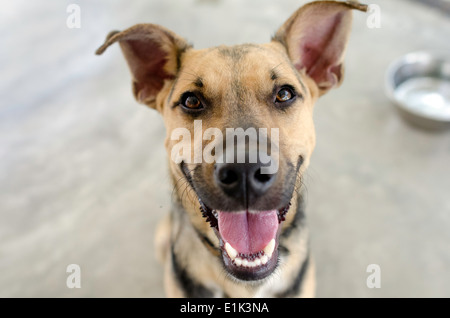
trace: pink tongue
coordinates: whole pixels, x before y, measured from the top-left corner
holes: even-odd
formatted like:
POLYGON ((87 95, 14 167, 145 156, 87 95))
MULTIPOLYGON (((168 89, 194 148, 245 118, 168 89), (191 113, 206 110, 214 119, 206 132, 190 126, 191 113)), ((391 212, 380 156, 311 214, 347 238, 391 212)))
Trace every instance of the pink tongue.
POLYGON ((218 215, 219 231, 223 239, 227 242, 240 253, 256 253, 263 250, 266 245, 275 237, 278 229, 278 219, 277 210, 272 210, 268 211, 259 211, 254 213, 244 212, 227 212, 217 211, 218 215))

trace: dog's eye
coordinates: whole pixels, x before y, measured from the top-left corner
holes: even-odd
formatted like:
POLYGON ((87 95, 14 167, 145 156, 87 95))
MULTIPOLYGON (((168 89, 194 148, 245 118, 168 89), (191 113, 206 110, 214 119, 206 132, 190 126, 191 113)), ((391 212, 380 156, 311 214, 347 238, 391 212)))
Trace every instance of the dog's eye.
POLYGON ((192 93, 186 93, 182 96, 181 103, 182 106, 185 110, 190 111, 195 111, 203 109, 203 105, 199 98, 194 94, 192 93))
POLYGON ((277 93, 275 102, 278 103, 283 103, 289 101, 293 99, 295 95, 291 89, 287 87, 283 87, 277 93))

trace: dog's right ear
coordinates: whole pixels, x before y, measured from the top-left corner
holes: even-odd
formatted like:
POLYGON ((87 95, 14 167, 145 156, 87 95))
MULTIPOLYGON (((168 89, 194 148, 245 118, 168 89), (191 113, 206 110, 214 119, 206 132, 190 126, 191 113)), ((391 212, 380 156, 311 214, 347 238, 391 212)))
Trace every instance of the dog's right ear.
POLYGON ((138 24, 122 32, 116 31, 109 33, 104 43, 96 52, 97 55, 102 54, 112 43, 119 42, 120 45, 133 77, 133 92, 137 101, 153 108, 157 108, 156 101, 156 97, 163 87, 166 81, 174 79, 180 67, 181 55, 190 47, 185 40, 179 37, 172 32, 161 26, 152 24, 138 24))

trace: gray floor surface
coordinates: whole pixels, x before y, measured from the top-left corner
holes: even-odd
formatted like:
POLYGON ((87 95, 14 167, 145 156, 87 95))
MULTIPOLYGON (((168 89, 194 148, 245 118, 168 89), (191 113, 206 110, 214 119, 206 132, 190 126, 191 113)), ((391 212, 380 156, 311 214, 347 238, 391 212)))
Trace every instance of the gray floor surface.
MULTIPOLYGON (((200 48, 218 45, 268 41, 275 31, 304 1, 288 0, 252 0, 76 1, 81 10, 81 28, 67 28, 67 1, 1 1, 0 26, 0 297, 164 297, 161 267, 155 258, 153 247, 155 226, 170 206, 171 193, 163 141, 165 132, 160 115, 134 101, 127 67, 117 45, 100 57, 93 54, 110 30, 126 28, 140 22, 158 23, 178 33, 200 48), (66 285, 68 264, 79 264, 81 268, 81 289, 69 289, 66 285)), ((308 218, 312 234, 312 246, 317 265, 317 297, 450 297, 450 131, 430 132, 411 126, 398 115, 384 93, 384 73, 391 60, 411 51, 444 49, 450 52, 450 17, 413 1, 374 1, 381 10, 381 28, 368 28, 366 21, 368 14, 356 13, 346 60, 345 84, 320 99, 315 110, 317 145, 306 177, 308 218), (381 288, 367 288, 369 264, 378 264, 381 270, 381 288)))

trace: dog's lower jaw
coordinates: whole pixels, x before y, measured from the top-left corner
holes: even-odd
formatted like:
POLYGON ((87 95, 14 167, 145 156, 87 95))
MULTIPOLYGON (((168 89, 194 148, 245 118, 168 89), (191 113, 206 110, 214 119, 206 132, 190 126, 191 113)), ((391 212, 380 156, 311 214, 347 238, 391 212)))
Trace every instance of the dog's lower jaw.
MULTIPOLYGON (((291 204, 287 204, 284 208, 278 210, 257 212, 250 212, 246 211, 240 212, 218 212, 209 208, 199 199, 201 212, 203 216, 213 229, 218 239, 223 263, 226 270, 234 279, 245 281, 257 281, 262 280, 269 276, 274 272, 278 265, 278 243, 283 221, 284 221, 291 204), (266 223, 273 223, 272 228, 276 227, 276 232, 269 235, 264 244, 260 244, 261 247, 253 251, 239 252, 239 248, 232 246, 233 242, 229 241, 220 233, 219 226, 219 219, 228 218, 234 215, 239 215, 238 219, 244 219, 246 222, 248 218, 258 218, 260 214, 266 223), (268 222, 267 219, 273 220, 268 222)), ((222 224, 226 223, 222 220, 222 224)))
POLYGON ((229 274, 234 278, 241 281, 247 281, 255 282, 262 281, 268 277, 274 272, 278 265, 278 245, 277 240, 273 239, 268 245, 274 245, 272 252, 268 254, 263 251, 249 255, 238 255, 234 258, 230 256, 226 246, 228 243, 223 244, 223 241, 221 240, 222 257, 224 265, 229 274))

